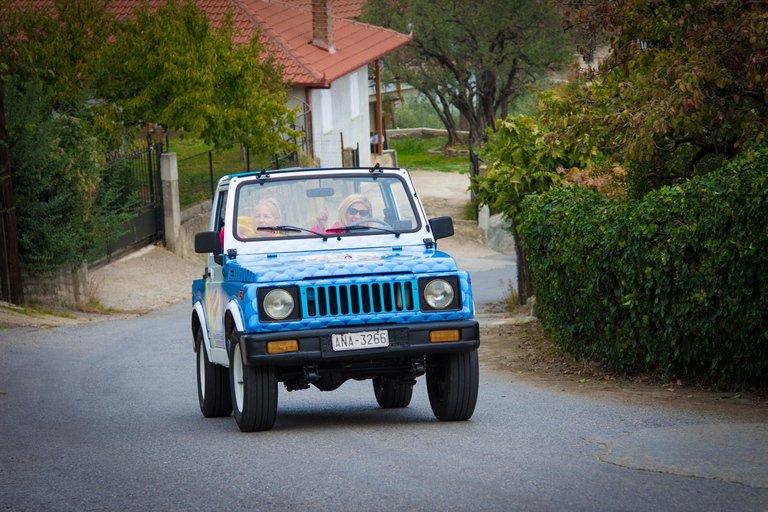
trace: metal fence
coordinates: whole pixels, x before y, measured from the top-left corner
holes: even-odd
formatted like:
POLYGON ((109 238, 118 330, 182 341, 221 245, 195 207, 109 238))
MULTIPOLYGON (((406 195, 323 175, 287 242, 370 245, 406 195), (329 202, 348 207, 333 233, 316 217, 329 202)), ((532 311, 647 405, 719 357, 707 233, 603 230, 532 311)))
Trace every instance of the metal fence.
POLYGON ((115 256, 135 247, 148 244, 163 238, 164 230, 163 202, 160 175, 160 156, 163 151, 163 142, 135 146, 123 152, 111 153, 106 156, 107 163, 100 170, 100 194, 104 194, 107 199, 106 209, 111 212, 126 214, 131 219, 116 228, 122 234, 114 241, 109 243, 94 255, 94 262, 108 261, 115 256))
POLYGON ((254 154, 245 146, 238 142, 234 142, 194 155, 178 160, 180 205, 181 209, 213 197, 216 184, 222 176, 266 168, 275 169, 300 166, 300 151, 308 154, 312 153, 311 137, 309 131, 309 112, 305 105, 305 110, 296 123, 289 127, 300 135, 284 139, 294 145, 299 150, 274 154, 254 154))

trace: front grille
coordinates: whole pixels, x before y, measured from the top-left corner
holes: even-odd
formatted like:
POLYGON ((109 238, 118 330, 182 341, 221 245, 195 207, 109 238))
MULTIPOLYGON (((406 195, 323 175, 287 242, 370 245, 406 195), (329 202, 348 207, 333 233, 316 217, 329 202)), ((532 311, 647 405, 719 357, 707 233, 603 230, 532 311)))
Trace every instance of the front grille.
POLYGON ((304 294, 306 300, 305 317, 322 317, 400 312, 418 310, 417 300, 418 286, 416 281, 394 281, 390 282, 362 283, 312 286, 305 287, 304 294))

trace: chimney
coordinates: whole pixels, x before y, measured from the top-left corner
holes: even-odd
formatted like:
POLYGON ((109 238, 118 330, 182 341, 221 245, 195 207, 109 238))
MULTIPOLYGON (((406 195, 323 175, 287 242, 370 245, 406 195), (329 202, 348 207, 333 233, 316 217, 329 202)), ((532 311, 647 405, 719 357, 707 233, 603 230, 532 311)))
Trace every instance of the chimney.
POLYGON ((313 37, 312 44, 321 48, 327 49, 331 55, 336 52, 334 45, 332 10, 332 0, 312 0, 312 19, 313 37))

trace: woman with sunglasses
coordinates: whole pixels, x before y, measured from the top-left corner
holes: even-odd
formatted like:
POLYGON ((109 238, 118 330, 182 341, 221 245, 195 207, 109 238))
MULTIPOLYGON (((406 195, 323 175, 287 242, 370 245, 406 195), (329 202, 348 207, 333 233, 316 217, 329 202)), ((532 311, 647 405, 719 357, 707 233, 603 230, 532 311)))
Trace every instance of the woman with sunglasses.
POLYGON ((329 233, 337 233, 342 232, 344 227, 355 225, 365 225, 364 220, 372 217, 372 207, 370 202, 367 197, 361 194, 353 194, 342 200, 338 213, 338 221, 326 230, 326 225, 328 217, 327 207, 317 215, 317 224, 312 227, 311 231, 322 234, 329 233))

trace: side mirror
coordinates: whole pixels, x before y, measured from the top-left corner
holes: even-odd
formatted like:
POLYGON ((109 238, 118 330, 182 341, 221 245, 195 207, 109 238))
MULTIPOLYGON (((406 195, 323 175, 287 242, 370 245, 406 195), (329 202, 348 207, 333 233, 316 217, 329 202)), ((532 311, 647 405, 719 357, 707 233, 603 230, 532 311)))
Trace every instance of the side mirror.
POLYGON ((431 219, 429 221, 430 227, 435 241, 442 238, 446 238, 454 235, 454 228, 452 218, 448 216, 431 219))
POLYGON ((213 231, 206 232, 200 232, 195 234, 195 253, 212 253, 215 255, 221 254, 221 245, 219 232, 213 231))

